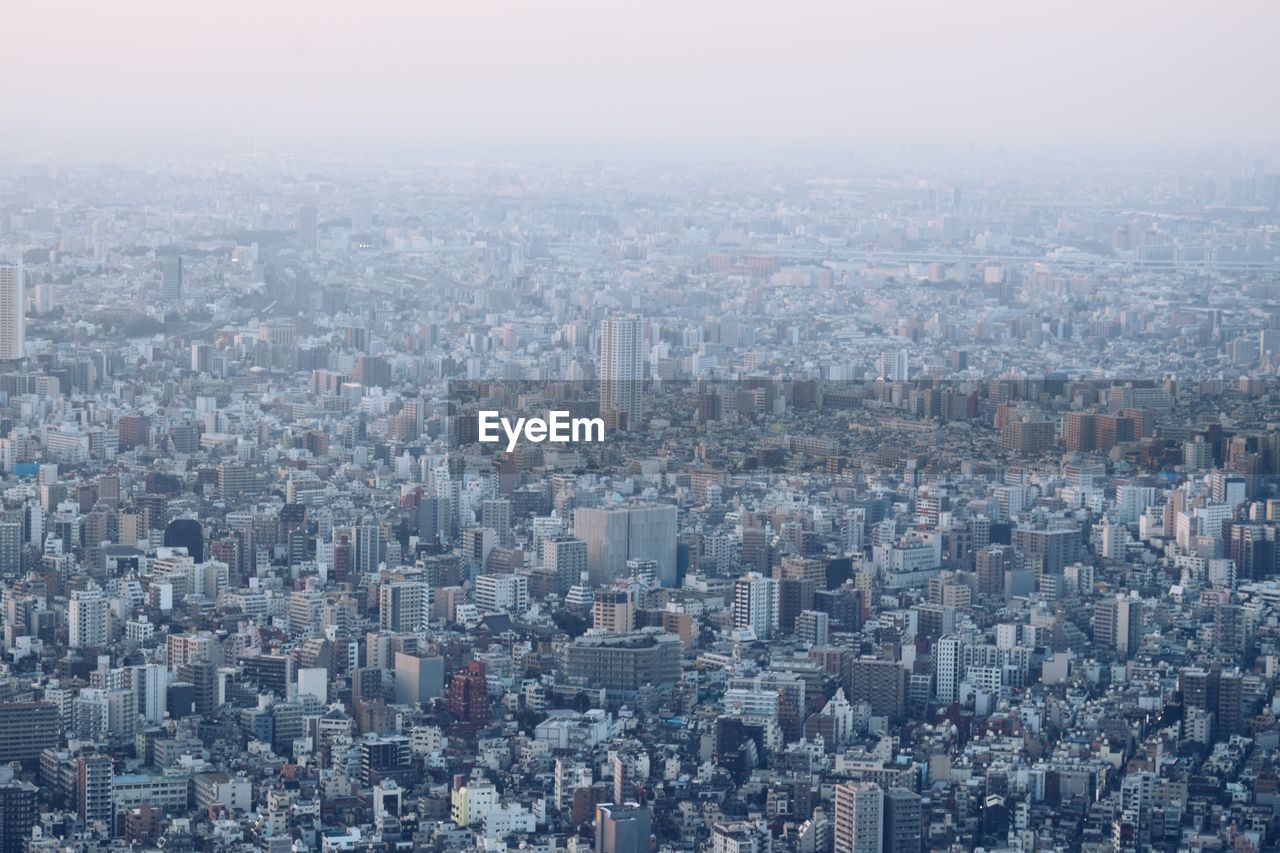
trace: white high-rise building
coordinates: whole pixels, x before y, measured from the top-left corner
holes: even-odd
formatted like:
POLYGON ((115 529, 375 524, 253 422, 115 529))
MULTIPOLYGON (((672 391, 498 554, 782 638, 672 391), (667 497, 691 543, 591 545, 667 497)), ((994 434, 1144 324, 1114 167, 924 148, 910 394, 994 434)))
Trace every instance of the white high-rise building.
POLYGON ((1122 818, 1132 824, 1137 831, 1140 844, 1145 847, 1151 843, 1153 810, 1157 803, 1156 790, 1159 780, 1154 773, 1147 771, 1127 774, 1121 782, 1121 798, 1122 818))
POLYGON ((1117 487, 1116 492, 1116 506, 1119 521, 1126 524, 1136 522, 1148 508, 1156 504, 1156 488, 1134 484, 1125 484, 1117 487))
POLYGON ((474 600, 477 610, 481 613, 502 613, 523 614, 528 608, 528 578, 523 575, 480 575, 475 579, 474 600))
POLYGON ((626 429, 639 424, 642 407, 642 384, 644 377, 644 352, 642 322, 637 316, 615 316, 604 319, 600 347, 601 412, 614 412, 624 417, 626 429))
POLYGON ((962 656, 962 644, 959 638, 953 635, 947 635, 940 638, 934 646, 936 695, 938 702, 949 703, 957 700, 959 684, 961 679, 962 656))
POLYGON ((148 722, 157 724, 162 723, 165 717, 167 700, 167 688, 169 680, 169 673, 166 666, 159 664, 149 664, 139 668, 141 685, 139 690, 143 695, 142 704, 144 716, 148 722))
POLYGON ((0 361, 11 361, 25 358, 25 280, 23 266, 19 264, 0 264, 0 361))
POLYGON ((841 518, 840 532, 842 549, 847 554, 861 554, 864 548, 866 523, 865 518, 866 513, 865 509, 859 507, 846 509, 841 518))
POLYGON ((778 627, 779 609, 779 583, 775 580, 753 572, 736 579, 733 607, 734 628, 741 630, 751 629, 759 640, 770 640, 778 627))
POLYGON ((909 353, 904 349, 891 352, 886 352, 881 355, 878 367, 880 378, 892 381, 907 381, 909 377, 909 353))
POLYGON ((76 590, 72 592, 68 608, 69 635, 68 644, 69 648, 94 647, 106 646, 108 639, 108 601, 100 590, 76 590))

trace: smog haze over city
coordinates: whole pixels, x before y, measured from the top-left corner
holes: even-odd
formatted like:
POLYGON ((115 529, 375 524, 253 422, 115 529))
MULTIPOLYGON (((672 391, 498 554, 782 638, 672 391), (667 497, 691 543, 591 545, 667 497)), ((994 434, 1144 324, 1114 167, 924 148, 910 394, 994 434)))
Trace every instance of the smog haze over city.
POLYGON ((0 144, 0 852, 855 853, 1280 850, 1280 286, 1280 5, 1263 1, 689 2, 74 2, 5 8, 0 144))
POLYGON ((1271 82, 1280 77, 1280 56, 1274 45, 1280 9, 1265 0, 1086 2, 839 2, 808 0, 785 5, 714 0, 645 4, 559 0, 537 3, 375 3, 363 8, 336 2, 94 3, 79 1, 63 4, 20 4, 10 11, 11 37, 0 61, 6 81, 0 104, 17 121, 5 144, 90 154, 137 147, 149 155, 261 150, 326 155, 529 153, 598 146, 605 151, 751 155, 756 148, 836 150, 890 144, 1184 151, 1198 146, 1259 147, 1280 141, 1280 109, 1271 82))

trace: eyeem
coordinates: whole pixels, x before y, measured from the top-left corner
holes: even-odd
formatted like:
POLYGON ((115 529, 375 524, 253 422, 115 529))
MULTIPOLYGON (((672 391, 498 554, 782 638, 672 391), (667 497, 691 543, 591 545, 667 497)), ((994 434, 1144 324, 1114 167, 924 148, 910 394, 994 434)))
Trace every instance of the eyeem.
POLYGON ((496 411, 482 409, 478 414, 479 441, 483 443, 499 443, 505 433, 507 452, 513 452, 522 436, 527 441, 534 443, 549 441, 553 443, 600 442, 604 441, 604 421, 600 418, 571 418, 569 411, 549 411, 547 419, 518 417, 514 423, 496 411))

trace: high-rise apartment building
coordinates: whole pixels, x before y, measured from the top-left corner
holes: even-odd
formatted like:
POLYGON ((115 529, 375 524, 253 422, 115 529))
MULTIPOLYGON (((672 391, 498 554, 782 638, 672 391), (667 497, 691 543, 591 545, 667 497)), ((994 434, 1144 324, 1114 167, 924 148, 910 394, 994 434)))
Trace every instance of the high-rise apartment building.
POLYGON ((880 787, 871 783, 847 783, 837 785, 835 791, 835 812, 834 853, 881 853, 883 846, 884 794, 880 787))
POLYGON ((978 592, 983 595, 1001 597, 1005 594, 1006 573, 1017 570, 1021 564, 1021 555, 1011 547, 1002 545, 989 545, 976 551, 975 558, 978 592))
POLYGON ((544 566, 555 574, 557 591, 563 592, 578 582, 583 572, 588 572, 588 547, 586 542, 580 539, 561 536, 544 542, 544 566))
POLYGON ((77 761, 77 805, 81 821, 87 824, 96 821, 102 821, 110 824, 113 818, 113 791, 114 769, 111 757, 103 754, 93 754, 79 757, 77 761))
POLYGON ((378 525, 372 524, 356 525, 352 530, 352 572, 357 573, 368 573, 377 571, 381 561, 381 531, 378 525))
POLYGON ((25 276, 22 264, 0 264, 0 361, 14 361, 25 358, 25 276))
POLYGON ((733 605, 733 623, 735 629, 752 631, 758 640, 770 640, 777 630, 780 609, 778 581, 753 572, 738 578, 735 583, 733 605))
POLYGON ((169 303, 181 302, 183 295, 183 258, 179 255, 170 255, 165 257, 162 262, 162 298, 164 302, 169 303))
POLYGON ((897 350, 890 352, 885 352, 880 357, 878 365, 878 371, 880 378, 892 381, 907 381, 909 377, 909 353, 905 350, 897 350))
POLYGON ((23 541, 23 526, 22 521, 0 521, 0 572, 13 577, 22 572, 23 541))
POLYGON ((934 645, 934 662, 936 698, 941 703, 955 702, 959 698, 959 686, 962 674, 963 661, 961 656, 963 644, 959 638, 953 635, 948 635, 940 638, 934 645))
POLYGON ((848 680, 846 692, 852 702, 865 702, 869 704, 873 713, 894 719, 901 718, 905 709, 905 685, 906 671, 900 662, 881 658, 863 657, 852 661, 848 668, 848 680))
POLYGON ((644 376, 644 351, 643 328, 640 318, 633 316, 612 316, 604 320, 600 345, 600 407, 602 413, 610 413, 617 417, 617 423, 624 428, 633 428, 638 425, 642 410, 642 384, 644 376))
POLYGON ((431 596, 429 584, 421 581, 402 581, 383 584, 379 591, 379 627, 384 630, 409 633, 425 630, 430 620, 431 596))
POLYGON ((100 590, 76 590, 71 593, 71 597, 68 607, 68 646, 72 648, 95 647, 105 646, 108 641, 108 601, 100 590))
POLYGON ((511 527, 512 523, 513 506, 511 500, 504 498, 491 498, 482 501, 481 510, 481 524, 485 527, 494 530, 498 535, 498 543, 504 547, 511 547, 513 540, 511 527))
POLYGON ((447 704, 450 714, 456 718, 478 728, 487 724, 490 717, 490 701, 487 690, 486 666, 483 661, 473 660, 467 666, 465 670, 454 674, 450 682, 446 696, 447 704))

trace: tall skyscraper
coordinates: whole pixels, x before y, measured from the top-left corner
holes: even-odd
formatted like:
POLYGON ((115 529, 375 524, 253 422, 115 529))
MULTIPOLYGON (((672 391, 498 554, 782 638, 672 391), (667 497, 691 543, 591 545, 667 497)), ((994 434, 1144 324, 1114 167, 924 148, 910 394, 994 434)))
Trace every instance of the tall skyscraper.
POLYGON ((871 783, 850 783, 837 785, 835 791, 835 816, 834 853, 881 853, 883 846, 883 792, 879 786, 871 783))
POLYGON ((356 234, 364 234, 370 232, 373 226, 371 202, 366 199, 356 199, 351 202, 351 231, 356 234))
POLYGON ((629 429, 638 425, 642 409, 642 384, 644 375, 643 330, 641 320, 634 316, 614 316, 604 319, 600 347, 601 412, 616 415, 619 425, 629 429))
POLYGON ((178 255, 165 256, 162 262, 162 298, 164 302, 169 303, 181 302, 183 294, 183 258, 178 255))
POLYGON ((0 361, 11 361, 25 358, 25 320, 24 313, 25 291, 25 279, 23 267, 19 264, 0 264, 0 361))

